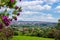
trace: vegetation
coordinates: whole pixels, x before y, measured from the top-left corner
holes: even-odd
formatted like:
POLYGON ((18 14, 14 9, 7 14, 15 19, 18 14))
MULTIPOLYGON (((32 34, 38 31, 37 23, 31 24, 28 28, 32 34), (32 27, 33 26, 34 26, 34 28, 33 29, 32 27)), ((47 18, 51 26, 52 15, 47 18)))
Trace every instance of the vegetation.
MULTIPOLYGON (((47 25, 47 28, 46 25, 47 24, 39 25, 41 24, 37 25, 39 24, 31 25, 32 24, 23 25, 19 24, 21 25, 17 25, 15 24, 10 26, 10 24, 13 19, 16 20, 17 20, 17 16, 19 16, 21 11, 22 11, 20 6, 19 8, 17 5, 15 5, 17 1, 15 0, 0 0, 0 9, 5 8, 5 10, 1 12, 0 13, 0 40, 10 40, 10 38, 12 38, 14 34, 14 38, 12 40, 26 40, 24 39, 29 40, 54 40, 54 39, 50 39, 52 38, 56 38, 55 39, 56 40, 60 40, 60 18, 58 21, 57 26, 55 26, 47 25), (11 13, 8 12, 8 9, 14 9, 12 13, 13 14, 11 15, 11 13), (11 19, 10 16, 12 16, 13 17, 11 19), (6 5, 6 9, 5 7, 6 5), (42 27, 40 27, 41 25, 42 27), (44 25, 45 27, 43 27, 44 25), (22 36, 21 37, 21 35, 22 35, 22 36), (33 37, 32 38, 32 36, 33 36, 33 37), (44 38, 43 39, 43 37, 44 37, 44 38)), ((20 1, 22 0, 18 0, 20 1)))
POLYGON ((18 25, 17 24, 17 28, 15 24, 15 27, 13 24, 11 28, 13 28, 15 32, 14 35, 17 36, 15 35, 20 36, 18 35, 22 36, 20 35, 24 36, 23 35, 28 36, 32 36, 35 37, 33 36, 38 37, 51 38, 55 38, 55 40, 58 40, 60 37, 59 38, 60 34, 60 32, 59 34, 60 30, 59 32, 57 28, 56 29, 57 25, 56 27, 52 26, 54 27, 47 26, 49 27, 41 27, 37 25, 32 25, 28 24, 30 25, 26 24, 27 25, 20 25, 22 26, 18 25))
MULTIPOLYGON (((14 32, 13 32, 13 29, 10 28, 10 26, 9 26, 12 20, 14 19, 14 20, 17 20, 17 16, 19 16, 21 11, 21 7, 18 7, 17 5, 15 5, 17 1, 16 0, 0 0, 0 9, 2 9, 0 13, 0 40, 9 40, 9 38, 12 38, 14 32), (11 12, 8 12, 10 8, 11 10, 14 9, 12 13, 11 12), (12 16, 10 17, 10 16, 12 16), (13 17, 11 18, 11 17, 13 17), (11 14, 12 14, 12 15, 11 14)), ((18 0, 21 1, 21 0, 18 0)))
POLYGON ((55 40, 60 40, 60 20, 59 18, 58 23, 56 29, 57 29, 55 33, 55 40))
POLYGON ((55 40, 51 38, 47 38, 37 37, 25 36, 13 36, 15 37, 11 40, 55 40))

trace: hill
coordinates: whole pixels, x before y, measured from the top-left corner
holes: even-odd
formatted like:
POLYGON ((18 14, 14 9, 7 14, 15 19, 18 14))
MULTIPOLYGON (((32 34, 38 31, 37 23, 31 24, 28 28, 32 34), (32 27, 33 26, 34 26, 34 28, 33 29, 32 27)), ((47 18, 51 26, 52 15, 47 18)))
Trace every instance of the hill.
POLYGON ((57 23, 53 22, 48 22, 36 21, 12 21, 11 25, 12 24, 14 24, 21 25, 19 24, 24 25, 29 25, 27 24, 32 25, 44 26, 56 26, 57 23))

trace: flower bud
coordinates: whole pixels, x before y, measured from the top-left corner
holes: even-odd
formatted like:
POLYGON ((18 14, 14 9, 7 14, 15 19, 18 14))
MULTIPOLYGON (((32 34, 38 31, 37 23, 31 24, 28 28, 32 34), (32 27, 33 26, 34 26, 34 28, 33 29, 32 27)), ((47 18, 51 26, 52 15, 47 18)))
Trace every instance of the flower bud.
POLYGON ((13 18, 16 20, 17 20, 17 17, 13 18))
POLYGON ((15 5, 15 9, 18 9, 20 7, 16 6, 15 5))
POLYGON ((19 16, 21 14, 19 13, 16 15, 19 16))
POLYGON ((9 1, 13 3, 14 1, 15 0, 11 0, 9 1))
POLYGON ((17 20, 17 17, 15 16, 12 17, 14 18, 12 19, 17 20))
POLYGON ((22 0, 18 0, 20 1, 22 0))

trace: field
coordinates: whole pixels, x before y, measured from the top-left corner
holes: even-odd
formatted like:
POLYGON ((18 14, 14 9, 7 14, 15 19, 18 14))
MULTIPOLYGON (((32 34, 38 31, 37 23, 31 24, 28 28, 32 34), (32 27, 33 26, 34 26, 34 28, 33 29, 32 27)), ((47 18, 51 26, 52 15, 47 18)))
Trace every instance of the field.
POLYGON ((11 40, 55 40, 51 38, 47 38, 37 37, 25 36, 13 36, 15 37, 11 40))

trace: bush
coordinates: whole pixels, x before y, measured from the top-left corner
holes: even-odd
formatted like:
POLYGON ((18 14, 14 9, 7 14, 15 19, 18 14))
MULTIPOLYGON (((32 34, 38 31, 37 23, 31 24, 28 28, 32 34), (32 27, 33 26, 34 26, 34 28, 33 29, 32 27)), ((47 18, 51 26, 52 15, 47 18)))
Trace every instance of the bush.
POLYGON ((42 37, 44 33, 44 31, 43 30, 39 30, 39 32, 37 34, 38 37, 42 37))
POLYGON ((60 30, 57 30, 55 33, 55 40, 60 40, 60 30))
POLYGON ((18 31, 14 31, 14 36, 20 35, 18 33, 18 31))
POLYGON ((14 34, 12 29, 8 28, 2 28, 4 29, 0 29, 0 40, 8 40, 13 37, 13 33, 14 34))
POLYGON ((48 33, 48 35, 47 33, 48 38, 54 38, 55 30, 56 29, 51 29, 48 33))

